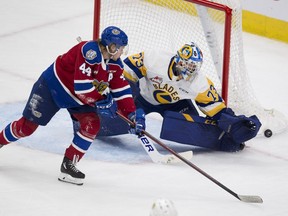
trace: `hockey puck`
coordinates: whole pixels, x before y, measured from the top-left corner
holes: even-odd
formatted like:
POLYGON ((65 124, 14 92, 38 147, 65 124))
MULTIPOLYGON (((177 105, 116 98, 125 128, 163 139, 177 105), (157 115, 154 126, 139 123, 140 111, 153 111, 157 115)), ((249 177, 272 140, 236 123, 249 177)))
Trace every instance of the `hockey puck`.
POLYGON ((264 132, 265 137, 269 138, 270 137, 271 137, 273 133, 272 132, 270 129, 266 129, 264 132))

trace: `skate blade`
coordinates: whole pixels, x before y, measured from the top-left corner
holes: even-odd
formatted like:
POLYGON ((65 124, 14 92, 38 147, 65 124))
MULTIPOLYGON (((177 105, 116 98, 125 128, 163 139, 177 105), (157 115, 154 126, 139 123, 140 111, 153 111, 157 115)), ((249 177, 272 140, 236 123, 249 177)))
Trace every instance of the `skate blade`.
POLYGON ((75 178, 71 176, 68 174, 64 173, 60 173, 59 178, 58 176, 58 180, 64 182, 73 184, 78 185, 83 185, 84 181, 84 179, 75 178))

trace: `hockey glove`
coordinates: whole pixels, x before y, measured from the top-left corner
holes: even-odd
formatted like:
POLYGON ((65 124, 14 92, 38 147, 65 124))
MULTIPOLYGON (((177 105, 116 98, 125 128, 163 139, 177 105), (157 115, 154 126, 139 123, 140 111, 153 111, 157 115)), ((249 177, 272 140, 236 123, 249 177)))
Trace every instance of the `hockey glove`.
POLYGON ((117 110, 117 105, 113 98, 111 94, 108 94, 106 98, 106 99, 99 101, 96 102, 96 105, 98 114, 108 116, 111 118, 116 118, 117 116, 116 112, 117 110))
POLYGON ((133 126, 130 125, 130 127, 128 131, 129 133, 137 135, 141 135, 142 130, 145 130, 146 126, 145 121, 145 114, 143 110, 143 109, 138 108, 135 112, 129 114, 128 117, 131 121, 135 123, 135 125, 133 126))
POLYGON ((99 81, 95 79, 92 83, 94 87, 95 87, 99 94, 104 95, 109 94, 109 83, 101 81, 99 83, 99 81))
POLYGON ((261 126, 261 124, 259 120, 255 115, 248 117, 241 115, 238 116, 232 115, 228 113, 222 113, 218 121, 218 126, 223 130, 230 135, 233 140, 237 142, 242 143, 251 139, 256 136, 261 126))

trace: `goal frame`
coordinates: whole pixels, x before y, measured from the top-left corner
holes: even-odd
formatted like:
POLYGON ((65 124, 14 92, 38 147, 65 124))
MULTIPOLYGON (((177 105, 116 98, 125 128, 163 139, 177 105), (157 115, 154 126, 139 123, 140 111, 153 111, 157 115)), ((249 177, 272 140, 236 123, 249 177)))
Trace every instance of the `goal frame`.
MULTIPOLYGON (((230 55, 231 34, 232 26, 231 28, 232 22, 232 14, 233 10, 229 7, 226 5, 208 1, 209 0, 183 0, 185 1, 196 4, 206 7, 221 11, 225 13, 224 34, 223 36, 224 38, 223 56, 222 77, 221 83, 222 87, 222 90, 221 95, 227 106, 228 102, 228 93, 229 77, 230 55)), ((95 40, 99 38, 100 34, 100 24, 101 4, 101 0, 94 0, 94 7, 93 28, 93 40, 95 40)))

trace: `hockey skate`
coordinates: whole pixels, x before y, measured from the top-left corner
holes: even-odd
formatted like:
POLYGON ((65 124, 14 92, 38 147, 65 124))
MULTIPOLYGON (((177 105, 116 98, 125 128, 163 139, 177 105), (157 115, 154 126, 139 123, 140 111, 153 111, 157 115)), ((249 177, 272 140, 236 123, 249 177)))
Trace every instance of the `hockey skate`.
POLYGON ((85 177, 85 174, 80 171, 76 168, 76 162, 74 162, 66 157, 65 156, 61 165, 61 172, 58 178, 59 181, 61 181, 78 185, 83 185, 83 181, 85 177))

